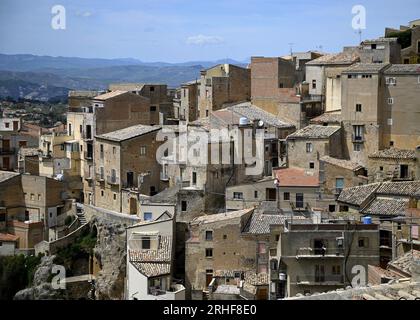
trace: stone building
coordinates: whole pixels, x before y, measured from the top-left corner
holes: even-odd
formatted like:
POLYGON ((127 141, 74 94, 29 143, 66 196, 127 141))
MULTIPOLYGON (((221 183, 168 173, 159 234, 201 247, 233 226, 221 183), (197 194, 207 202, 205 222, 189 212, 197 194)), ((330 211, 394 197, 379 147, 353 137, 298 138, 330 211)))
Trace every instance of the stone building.
POLYGON ((277 117, 293 124, 298 129, 306 125, 309 119, 322 113, 321 101, 310 97, 308 91, 308 85, 304 83, 299 83, 297 78, 299 73, 294 62, 282 58, 252 57, 251 62, 251 99, 253 104, 277 117))
POLYGON ((31 249, 37 243, 43 240, 51 241, 57 239, 57 234, 65 226, 64 222, 69 212, 72 212, 72 202, 68 197, 64 183, 50 178, 10 172, 4 172, 0 174, 0 231, 19 236, 19 249, 31 249))
POLYGON ((150 119, 145 123, 141 121, 137 123, 150 125, 167 124, 167 119, 174 117, 173 102, 166 84, 154 83, 122 83, 118 84, 109 84, 109 91, 127 91, 150 100, 150 110, 141 110, 144 112, 143 117, 147 117, 150 119))
POLYGON ((186 83, 181 86, 179 116, 179 120, 184 121, 191 122, 197 120, 199 116, 199 98, 200 84, 200 80, 195 80, 186 83))
POLYGON ((360 63, 382 63, 401 64, 401 46, 398 42, 398 38, 378 38, 380 39, 366 40, 361 43, 359 48, 360 52, 360 63))
POLYGON ((417 175, 417 166, 419 166, 419 160, 415 150, 407 150, 392 148, 380 150, 368 156, 368 164, 369 182, 397 181, 406 180, 418 180, 420 179, 417 175))
POLYGON ((379 265, 379 226, 375 224, 364 225, 353 222, 342 221, 315 223, 304 220, 300 222, 287 220, 283 225, 271 229, 270 254, 270 292, 272 299, 292 297, 298 294, 310 294, 324 292, 339 288, 344 288, 351 284, 355 275, 353 267, 364 268, 361 281, 368 282, 368 265, 379 265))
POLYGON ((343 72, 343 86, 342 99, 343 103, 342 118, 345 137, 346 155, 353 161, 359 161, 362 165, 367 166, 368 155, 380 150, 392 147, 403 149, 415 149, 420 143, 417 124, 420 120, 418 110, 416 109, 418 98, 418 78, 420 73, 418 65, 358 64, 349 68, 343 72))
POLYGON ((360 59, 358 47, 345 47, 342 53, 325 55, 311 61, 306 64, 306 81, 309 85, 309 93, 312 98, 320 100, 325 110, 325 111, 340 110, 341 108, 341 72, 346 68, 359 61, 360 59))
POLYGON ((250 70, 245 68, 229 64, 221 64, 205 70, 201 71, 200 86, 198 90, 199 108, 199 117, 202 118, 208 117, 211 111, 222 109, 224 104, 229 103, 241 102, 250 100, 251 92, 251 83, 250 70))
POLYGON ((288 165, 290 167, 302 168, 313 173, 318 174, 319 170, 319 159, 324 156, 330 156, 336 158, 343 158, 341 126, 334 126, 310 125, 295 132, 287 137, 287 143, 288 165))
POLYGON ((265 204, 270 204, 277 208, 277 211, 289 214, 300 214, 306 212, 310 212, 312 208, 318 207, 320 198, 318 175, 307 173, 304 169, 296 168, 283 168, 274 171, 274 178, 270 177, 248 184, 242 184, 231 186, 226 189, 226 210, 237 210, 265 204))
POLYGON ((406 64, 420 64, 420 19, 410 21, 408 26, 400 26, 400 29, 388 28, 385 29, 385 37, 397 37, 402 44, 401 55, 401 63, 406 64))
POLYGON ((127 249, 126 294, 125 299, 130 300, 185 300, 185 286, 175 282, 173 277, 175 256, 175 223, 174 216, 170 215, 162 215, 151 221, 147 221, 139 223, 126 229, 127 249))
POLYGON ((299 83, 304 82, 306 79, 306 64, 311 61, 320 57, 324 55, 323 54, 319 52, 313 51, 309 51, 305 52, 294 52, 290 55, 284 56, 280 58, 287 60, 292 61, 295 63, 296 67, 296 82, 299 83))
MULTIPOLYGON (((157 193, 161 190, 160 183, 160 166, 156 159, 157 150, 161 143, 156 141, 156 133, 162 128, 159 126, 136 125, 119 130, 95 136, 95 141, 94 160, 96 169, 94 182, 95 194, 94 202, 95 206, 113 211, 131 214, 138 214, 139 210, 139 194, 153 195, 157 193)), ((87 194, 85 199, 92 199, 92 194, 87 194)))
MULTIPOLYGON (((391 259, 397 255, 397 246, 396 241, 400 242, 402 247, 403 239, 408 240, 401 233, 401 222, 410 224, 410 210, 417 210, 420 206, 420 181, 406 181, 402 182, 393 182, 373 183, 362 186, 343 189, 338 198, 337 202, 343 210, 350 211, 357 220, 364 216, 371 217, 374 222, 380 225, 380 244, 381 266, 385 266, 391 259), (400 219, 398 224, 393 222, 400 219)), ((413 221, 417 224, 416 220, 413 221)))
POLYGON ((253 213, 253 209, 246 209, 238 211, 204 216, 195 218, 190 225, 190 236, 186 243, 185 279, 186 281, 187 295, 200 298, 203 291, 208 291, 210 285, 214 284, 214 278, 222 272, 233 274, 228 283, 235 285, 239 283, 242 274, 247 271, 251 271, 256 272, 257 265, 256 261, 257 243, 252 239, 247 239, 243 237, 243 232, 253 213))
POLYGON ((363 185, 368 183, 368 178, 366 175, 366 169, 356 163, 347 160, 339 159, 328 156, 324 156, 320 158, 320 169, 319 171, 320 187, 323 198, 326 202, 322 207, 328 207, 329 212, 336 212, 336 205, 335 200, 343 189, 346 188, 363 185))
POLYGON ((33 147, 37 145, 37 141, 23 132, 22 120, 19 118, 0 118, 0 170, 9 171, 14 170, 18 168, 18 152, 21 147, 33 147))
POLYGON ((384 91, 382 102, 382 110, 378 111, 384 117, 383 126, 383 147, 387 148, 388 146, 397 148, 414 150, 420 143, 420 112, 418 107, 420 96, 420 64, 402 65, 395 64, 384 70, 382 82, 384 91))

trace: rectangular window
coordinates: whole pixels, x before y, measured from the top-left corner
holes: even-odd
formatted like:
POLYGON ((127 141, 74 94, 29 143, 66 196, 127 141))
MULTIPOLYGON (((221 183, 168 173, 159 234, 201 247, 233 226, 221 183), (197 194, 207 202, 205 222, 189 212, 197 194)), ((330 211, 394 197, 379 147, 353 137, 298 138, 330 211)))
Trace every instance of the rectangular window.
POLYGON ((258 196, 258 191, 254 191, 254 198, 256 198, 257 200, 258 196))
POLYGON ((212 241, 213 239, 213 231, 209 230, 207 230, 205 234, 205 237, 206 241, 212 241))
POLYGON ((317 84, 316 86, 316 80, 312 80, 312 89, 316 89, 317 84))
POLYGON ((335 265, 333 266, 332 267, 332 274, 335 275, 341 275, 341 266, 339 265, 335 265))
POLYGON ((234 192, 233 194, 233 198, 236 199, 243 199, 243 193, 241 192, 234 192))
POLYGON ((353 133, 355 142, 356 141, 363 141, 363 132, 364 130, 363 125, 354 125, 353 128, 354 133, 353 133))
POLYGON ((356 104, 356 112, 362 112, 362 104, 356 104))
POLYGON ((157 106, 150 106, 150 110, 151 112, 155 112, 157 108, 155 107, 157 106))
POLYGON ((354 148, 354 151, 359 152, 361 151, 361 144, 355 143, 353 144, 354 148))
POLYGON ((153 216, 151 212, 144 212, 143 217, 145 222, 146 221, 150 221, 152 220, 152 216, 153 216))
POLYGON ((344 187, 344 178, 336 178, 336 193, 340 193, 343 189, 344 187))
POLYGON ((181 201, 181 209, 183 212, 187 211, 187 202, 185 201, 181 201))
POLYGON ((313 151, 313 144, 311 143, 306 143, 306 153, 312 153, 313 151))
POLYGON ((386 80, 386 84, 390 86, 395 86, 396 84, 396 78, 392 77, 387 77, 386 80))
POLYGON ((205 250, 205 256, 208 258, 213 257, 213 249, 209 248, 208 248, 206 249, 205 250))
POLYGON ((113 154, 116 154, 116 147, 113 147, 113 154))
POLYGON ((315 163, 314 162, 310 162, 309 164, 309 168, 312 169, 314 169, 315 165, 315 163))
POLYGON ((284 200, 289 201, 290 199, 290 193, 288 192, 284 192, 283 196, 284 200))
POLYGON ((38 201, 41 201, 41 194, 38 194, 38 201))
POLYGON ((141 146, 140 149, 140 154, 141 156, 145 156, 146 154, 146 146, 141 146))
POLYGON ((116 201, 117 199, 117 194, 115 193, 113 193, 113 200, 116 201))
POLYGON ((387 120, 387 124, 390 126, 394 125, 393 124, 393 119, 391 118, 387 120))
POLYGON ((150 237, 143 237, 142 240, 142 249, 146 249, 147 250, 151 248, 151 242, 150 237))
POLYGON ((359 237, 358 242, 358 246, 360 247, 367 248, 369 245, 368 241, 369 239, 365 237, 359 237))
POLYGON ((304 194, 302 193, 296 193, 296 208, 303 208, 304 206, 304 194))
POLYGON ((394 98, 388 98, 388 105, 393 105, 394 103, 394 98))

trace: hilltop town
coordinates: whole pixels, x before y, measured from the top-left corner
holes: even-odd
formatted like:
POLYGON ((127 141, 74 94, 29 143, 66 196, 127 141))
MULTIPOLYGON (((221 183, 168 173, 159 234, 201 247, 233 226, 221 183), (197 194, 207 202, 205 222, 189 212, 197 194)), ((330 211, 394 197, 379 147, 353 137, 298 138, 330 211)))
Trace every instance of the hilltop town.
POLYGON ((219 64, 200 71, 200 76, 174 89, 163 83, 113 83, 104 91, 69 91, 65 117, 57 119, 46 111, 42 122, 40 109, 4 103, 0 123, 0 265, 7 266, 22 264, 22 268, 0 268, 11 273, 0 281, 7 281, 14 274, 27 280, 0 286, 0 299, 214 300, 345 299, 371 300, 420 299, 420 19, 398 29, 386 28, 383 35, 342 49, 340 53, 296 52, 280 57, 252 57, 249 65, 219 64), (56 278, 66 279, 64 286, 56 278))

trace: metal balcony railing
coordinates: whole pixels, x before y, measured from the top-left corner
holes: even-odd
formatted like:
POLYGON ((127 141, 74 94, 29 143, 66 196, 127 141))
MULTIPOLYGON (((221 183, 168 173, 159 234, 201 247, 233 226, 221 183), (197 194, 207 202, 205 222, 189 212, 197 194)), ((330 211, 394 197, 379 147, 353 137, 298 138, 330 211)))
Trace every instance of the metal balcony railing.
POLYGON ((0 155, 10 155, 15 154, 16 150, 15 148, 0 148, 0 155))
POLYGON ((91 152, 85 151, 84 154, 84 159, 89 160, 93 160, 93 152, 91 152))
POLYGON ((326 248, 324 251, 322 248, 316 247, 305 247, 301 248, 298 248, 296 252, 296 256, 299 257, 337 257, 344 256, 344 248, 326 248))
POLYGON ((169 175, 168 177, 167 173, 163 172, 160 172, 160 180, 164 181, 168 181, 169 179, 169 175))
POLYGON ((105 178, 103 174, 98 173, 97 172, 95 176, 96 180, 97 181, 101 182, 105 181, 105 178))
POLYGON ((358 135, 352 134, 352 142, 355 143, 364 143, 365 140, 363 135, 358 135))
POLYGON ((342 275, 337 275, 325 274, 322 273, 318 274, 296 275, 296 283, 299 284, 306 284, 311 285, 315 284, 330 285, 340 285, 344 284, 344 276, 342 275))

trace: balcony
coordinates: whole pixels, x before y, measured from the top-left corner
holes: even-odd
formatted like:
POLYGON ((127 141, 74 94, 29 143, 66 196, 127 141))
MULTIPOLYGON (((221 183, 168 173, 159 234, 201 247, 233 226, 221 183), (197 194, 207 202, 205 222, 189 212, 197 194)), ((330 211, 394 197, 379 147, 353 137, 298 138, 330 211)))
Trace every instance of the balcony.
POLYGON ((111 185, 118 185, 120 184, 119 179, 118 177, 114 176, 107 176, 107 183, 111 185))
POLYGON ((338 258, 336 257, 343 258, 344 256, 344 249, 342 248, 326 248, 326 251, 322 250, 322 248, 309 247, 305 247, 303 248, 298 248, 296 252, 296 257, 297 259, 304 258, 338 258))
POLYGON ((93 178, 93 174, 87 169, 85 169, 84 172, 84 179, 88 181, 92 180, 93 178))
POLYGON ((104 182, 105 180, 104 175, 100 174, 101 173, 96 173, 96 181, 100 182, 104 182))
POLYGON ((365 141, 364 137, 362 135, 358 135, 352 134, 352 142, 355 143, 364 143, 365 141))
POLYGON ((11 155, 15 154, 16 150, 15 148, 0 148, 0 155, 11 155))
POLYGON ((168 291, 160 289, 159 287, 149 287, 148 290, 148 294, 154 298, 152 299, 161 300, 185 300, 185 287, 179 284, 175 284, 170 287, 168 291))
POLYGON ((91 133, 89 133, 83 132, 82 137, 83 139, 89 141, 93 140, 93 137, 91 133))
POLYGON ((297 275, 296 278, 296 284, 301 285, 322 285, 329 286, 327 285, 335 286, 339 286, 344 285, 344 276, 342 275, 327 275, 320 273, 322 274, 316 275, 297 275))
POLYGON ((167 173, 163 172, 160 172, 160 180, 163 181, 169 181, 169 175, 168 177, 167 173))
POLYGON ((91 152, 85 151, 84 154, 84 159, 89 160, 93 160, 93 153, 91 152))

